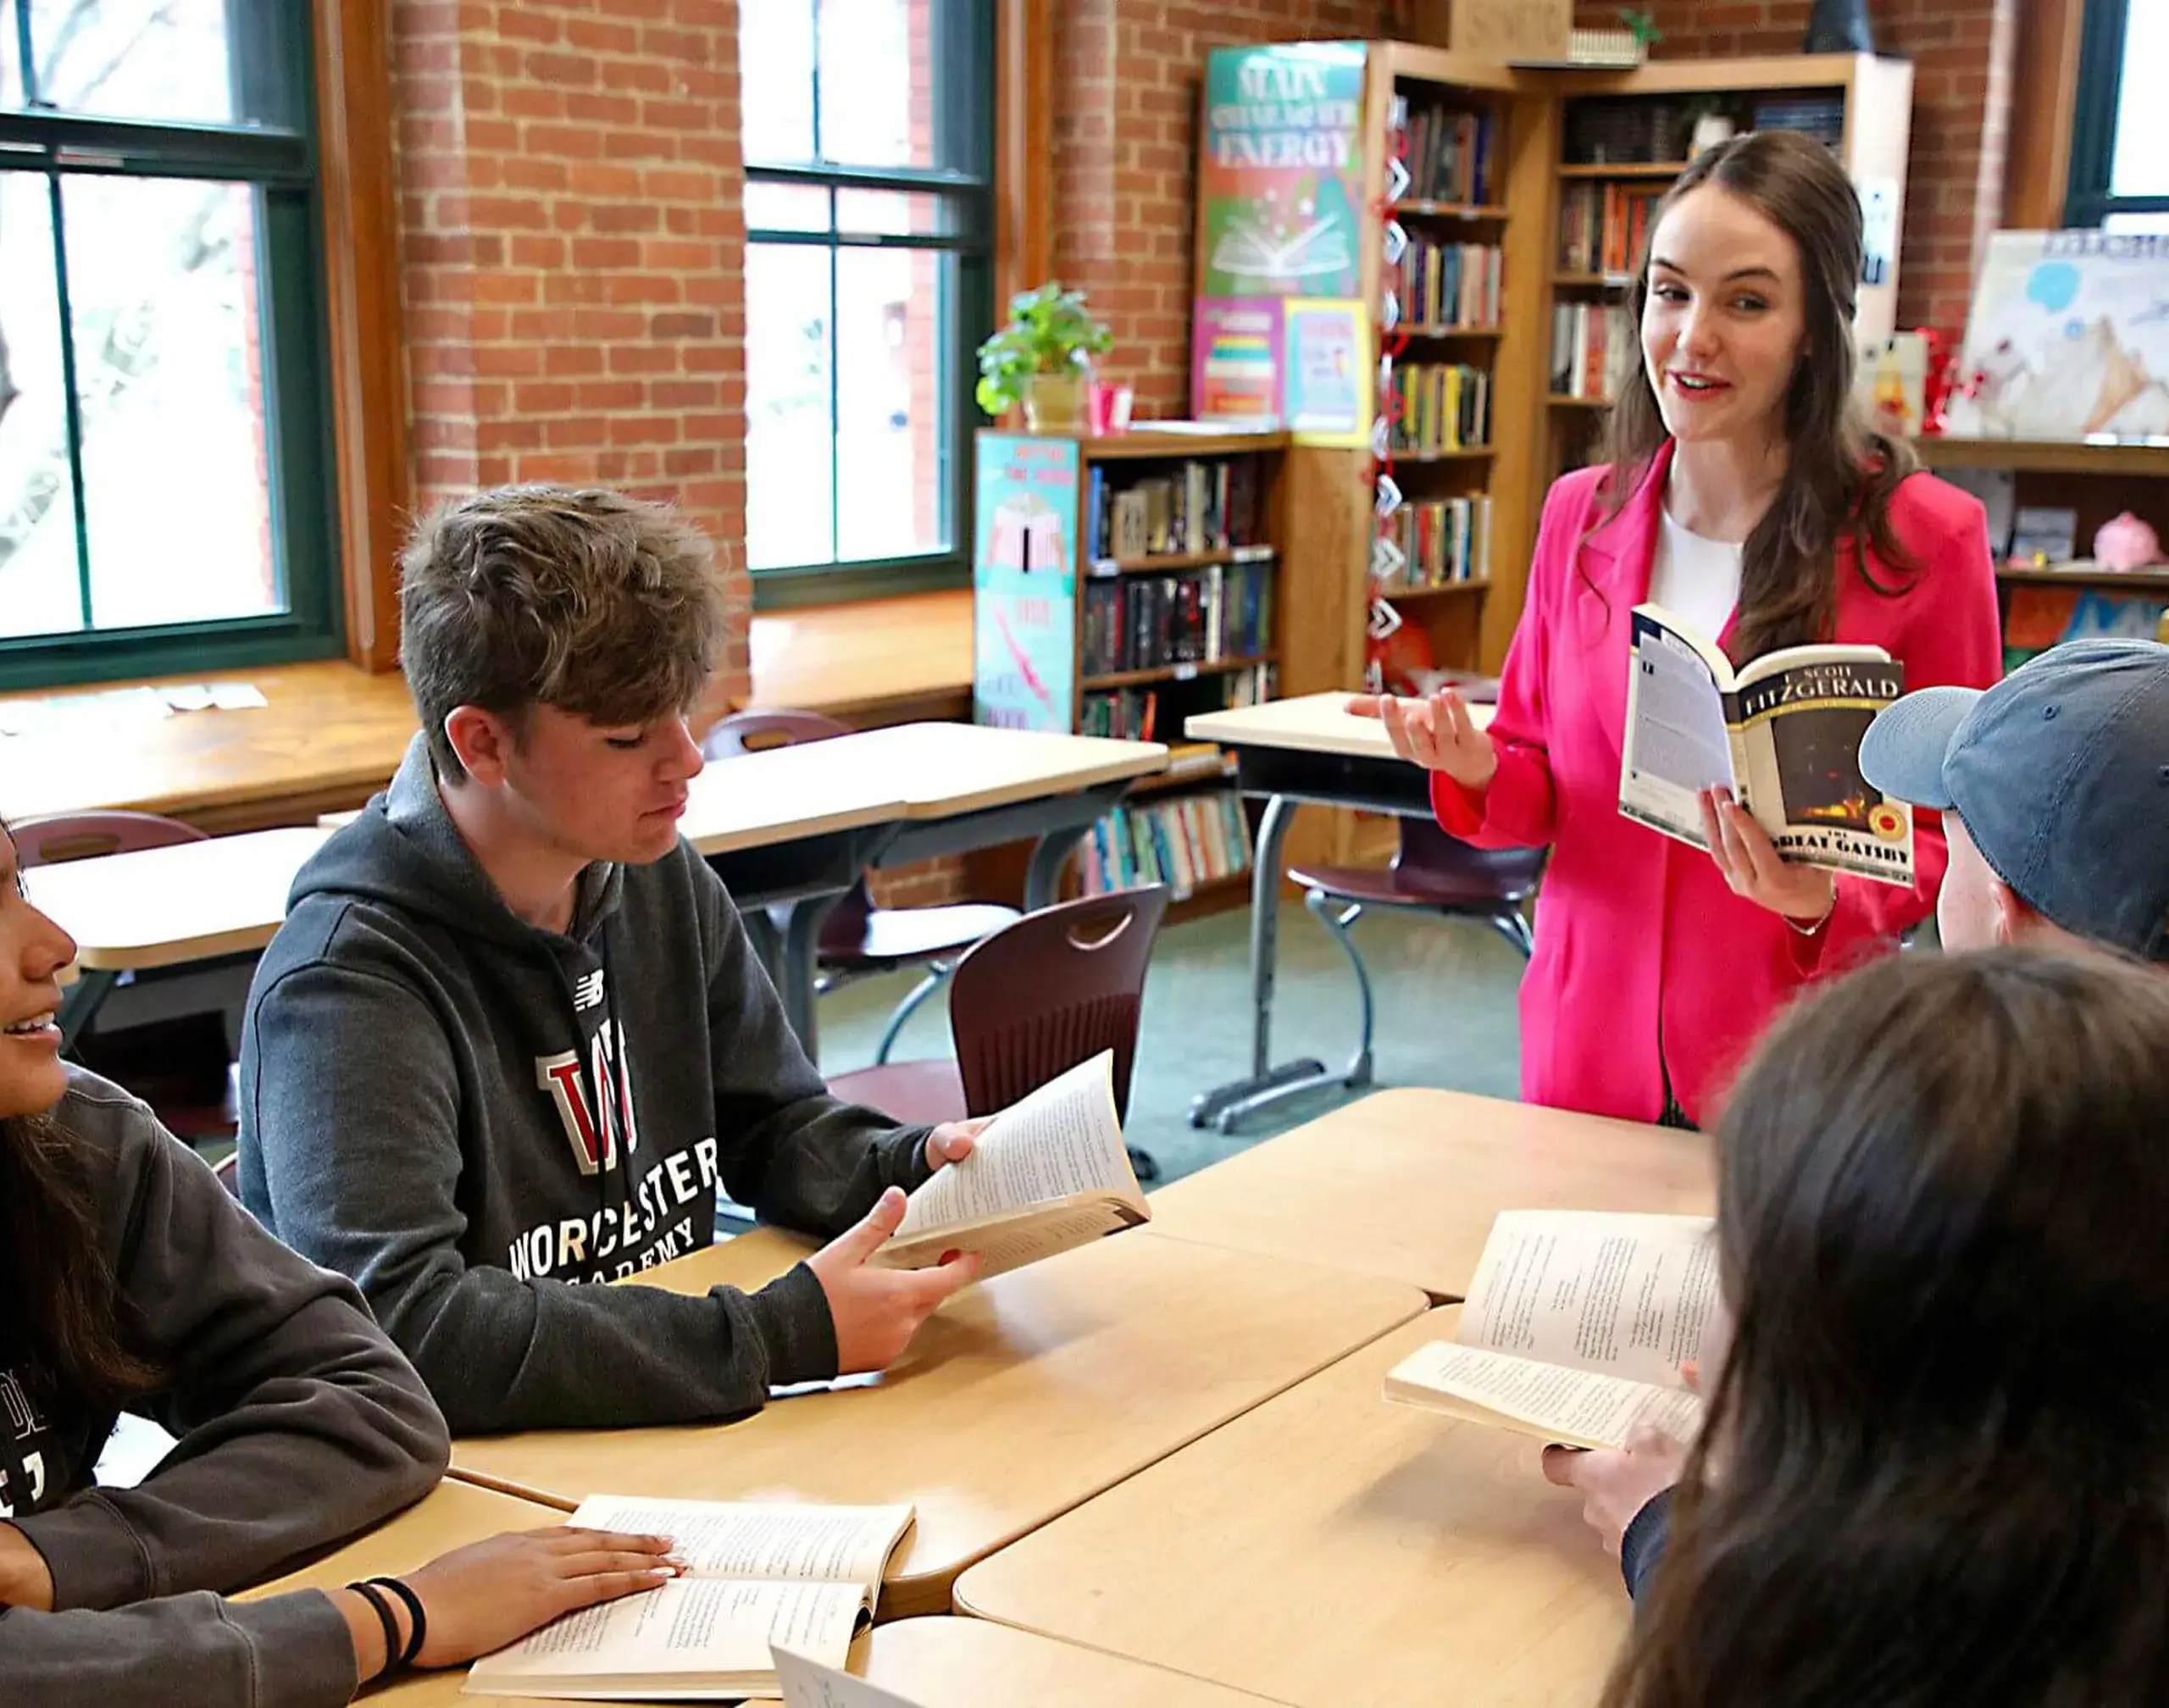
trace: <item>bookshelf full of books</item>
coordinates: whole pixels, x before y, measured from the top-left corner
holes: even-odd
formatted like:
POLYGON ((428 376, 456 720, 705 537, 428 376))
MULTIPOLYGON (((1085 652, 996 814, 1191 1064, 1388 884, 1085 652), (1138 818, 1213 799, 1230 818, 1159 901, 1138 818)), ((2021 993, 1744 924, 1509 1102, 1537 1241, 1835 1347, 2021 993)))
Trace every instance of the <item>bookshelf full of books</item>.
POLYGON ((1223 786, 1126 804, 1096 823, 1079 849, 1079 873, 1081 891, 1089 896, 1143 884, 1166 884, 1174 901, 1184 901, 1200 893, 1237 886, 1250 871, 1252 829, 1240 800, 1233 790, 1223 786))

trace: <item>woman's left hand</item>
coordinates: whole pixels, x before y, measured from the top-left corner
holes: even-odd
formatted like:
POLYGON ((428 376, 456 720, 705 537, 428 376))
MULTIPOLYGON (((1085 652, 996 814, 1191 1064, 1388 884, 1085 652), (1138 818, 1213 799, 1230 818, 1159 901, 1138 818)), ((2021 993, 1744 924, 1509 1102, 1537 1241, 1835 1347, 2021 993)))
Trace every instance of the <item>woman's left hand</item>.
POLYGON ((1736 894, 1809 929, 1828 919, 1835 904, 1834 881, 1829 873, 1818 868, 1785 862, 1759 823, 1724 789, 1705 790, 1700 797, 1704 831, 1712 858, 1729 888, 1736 894))

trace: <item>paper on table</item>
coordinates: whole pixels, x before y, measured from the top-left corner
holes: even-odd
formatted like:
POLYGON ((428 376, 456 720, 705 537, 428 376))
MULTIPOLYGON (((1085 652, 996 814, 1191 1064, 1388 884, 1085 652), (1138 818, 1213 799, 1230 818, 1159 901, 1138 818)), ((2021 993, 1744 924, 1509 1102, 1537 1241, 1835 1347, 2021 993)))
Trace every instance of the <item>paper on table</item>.
POLYGON ((667 1535, 691 1572, 709 1578, 807 1579, 847 1583, 861 1588, 879 1582, 888 1555, 913 1515, 908 1506, 850 1506, 807 1503, 723 1503, 597 1495, 585 1500, 568 1522, 575 1526, 626 1533, 667 1535))
POLYGON ((1688 1359, 1706 1359, 1722 1323, 1714 1227, 1707 1218, 1590 1212, 1505 1212, 1497 1217, 1463 1306, 1456 1339, 1464 1345, 1668 1387, 1680 1386, 1679 1365, 1688 1359))
MULTIPOLYGON (((596 1695, 619 1694, 609 1680, 642 1674, 712 1673, 762 1678, 769 1670, 771 1640, 798 1650, 845 1655, 865 1602, 862 1587, 837 1583, 689 1578, 560 1618, 510 1648, 476 1663, 464 1688, 469 1694, 531 1694, 536 1680, 574 1681, 591 1674, 596 1695)), ((552 1683, 550 1694, 567 1694, 564 1683, 552 1683)))
POLYGON ((929 1231, 1022 1211, 1035 1206, 1089 1192, 1135 1195, 1135 1180, 1129 1165, 1112 1095, 1112 1052, 1105 1051, 1040 1087, 1004 1112, 981 1134, 969 1158, 942 1168, 914 1191, 894 1240, 906 1242, 929 1231))
POLYGON ((786 1708, 918 1708, 916 1704, 872 1683, 778 1645, 772 1645, 773 1663, 786 1708))
POLYGON ((1678 1440, 1691 1441, 1700 1428, 1703 1403, 1692 1393, 1512 1356, 1449 1342, 1435 1342, 1410 1355, 1388 1377, 1389 1394, 1410 1399, 1409 1388, 1427 1391, 1526 1427, 1526 1433, 1580 1446, 1622 1447, 1634 1427, 1647 1422, 1678 1440))

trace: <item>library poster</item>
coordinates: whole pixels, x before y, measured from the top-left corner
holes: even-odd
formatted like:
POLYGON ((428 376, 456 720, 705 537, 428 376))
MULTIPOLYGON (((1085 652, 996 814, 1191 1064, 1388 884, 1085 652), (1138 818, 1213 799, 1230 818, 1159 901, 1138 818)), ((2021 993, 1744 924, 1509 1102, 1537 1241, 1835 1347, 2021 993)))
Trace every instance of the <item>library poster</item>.
POLYGON ((1236 298, 1198 298, 1194 312, 1191 385, 1192 414, 1199 419, 1277 420, 1281 411, 1283 302, 1278 297, 1257 297, 1236 298))
POLYGON ((1373 382, 1368 357, 1367 321, 1363 305, 1356 300, 1295 299, 1286 303, 1284 423, 1297 443, 1359 446, 1368 441, 1370 386, 1373 382))
POLYGON ((974 719, 981 724, 1068 732, 1072 727, 1075 655, 1076 541, 1072 535, 1078 513, 1079 453, 1075 441, 984 432, 977 439, 974 546, 974 719))
POLYGON ((1204 263, 1197 292, 1207 298, 1268 295, 1355 297, 1359 293, 1362 164, 1361 143, 1364 53, 1360 43, 1317 42, 1212 50, 1207 59, 1199 189, 1204 263))

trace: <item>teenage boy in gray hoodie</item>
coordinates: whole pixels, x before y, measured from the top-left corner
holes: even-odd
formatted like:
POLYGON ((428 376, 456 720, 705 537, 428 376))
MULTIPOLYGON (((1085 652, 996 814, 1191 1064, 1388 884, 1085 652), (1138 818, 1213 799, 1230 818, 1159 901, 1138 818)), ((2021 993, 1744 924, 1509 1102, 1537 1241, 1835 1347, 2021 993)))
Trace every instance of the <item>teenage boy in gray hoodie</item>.
POLYGON ((252 987, 241 1047, 241 1184, 248 1207, 298 1251, 355 1278, 391 1335, 414 1361, 457 1434, 545 1426, 620 1426, 729 1416, 759 1408, 771 1386, 886 1367, 933 1308, 976 1273, 971 1259, 927 1272, 882 1272, 865 1262, 901 1218, 904 1192, 968 1150, 974 1127, 913 1128, 832 1098, 799 1045, 724 885, 675 829, 702 760, 685 723, 721 648, 725 616, 710 546, 698 532, 655 506, 607 491, 518 486, 452 503, 421 526, 402 558, 402 662, 423 725, 392 785, 304 868, 252 987), (753 1295, 722 1286, 696 1298, 643 1286, 606 1286, 712 1243, 718 1184, 768 1220, 845 1237, 753 1295))

